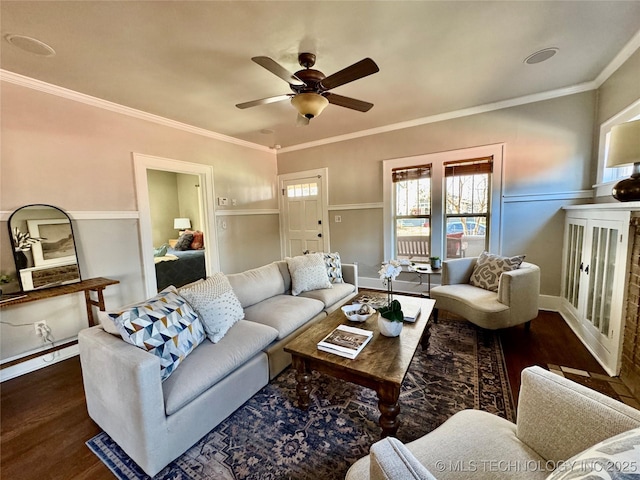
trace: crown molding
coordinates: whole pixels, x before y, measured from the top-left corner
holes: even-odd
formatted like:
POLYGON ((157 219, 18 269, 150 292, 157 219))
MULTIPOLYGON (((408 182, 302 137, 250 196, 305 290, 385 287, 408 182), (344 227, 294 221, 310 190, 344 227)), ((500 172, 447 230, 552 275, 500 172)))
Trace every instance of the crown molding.
POLYGON ((594 82, 598 88, 621 66, 640 48, 640 29, 613 59, 602 71, 596 78, 594 82))
POLYGON ((440 122, 508 108, 557 98, 597 89, 596 81, 591 81, 559 89, 477 106, 444 113, 375 128, 327 138, 316 141, 285 147, 279 150, 278 153, 285 153, 319 146, 334 143, 410 128, 427 124, 440 122))
POLYGON ((0 80, 74 101, 106 110, 136 118, 220 141, 275 154, 271 148, 197 127, 125 106, 48 83, 6 70, 0 69, 0 80))

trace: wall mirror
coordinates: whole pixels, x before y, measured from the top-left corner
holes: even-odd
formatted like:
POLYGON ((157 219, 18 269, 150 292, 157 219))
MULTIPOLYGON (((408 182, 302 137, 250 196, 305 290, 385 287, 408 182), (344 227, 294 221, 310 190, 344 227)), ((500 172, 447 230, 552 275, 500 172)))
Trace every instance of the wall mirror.
POLYGON ((13 212, 9 219, 8 224, 17 274, 23 291, 30 291, 74 283, 81 281, 71 220, 65 212, 54 206, 42 204, 35 204, 22 207, 13 212))

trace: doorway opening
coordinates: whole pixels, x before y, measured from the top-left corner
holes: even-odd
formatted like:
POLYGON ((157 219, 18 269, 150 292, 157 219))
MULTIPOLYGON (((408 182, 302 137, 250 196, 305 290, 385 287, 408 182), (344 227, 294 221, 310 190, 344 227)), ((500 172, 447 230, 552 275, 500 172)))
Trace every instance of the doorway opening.
POLYGON ((219 269, 219 262, 215 223, 213 173, 211 166, 133 153, 140 226, 140 243, 146 294, 151 297, 169 284, 180 286, 219 269), (173 250, 181 232, 186 229, 185 220, 190 224, 189 230, 202 232, 203 249, 173 250))

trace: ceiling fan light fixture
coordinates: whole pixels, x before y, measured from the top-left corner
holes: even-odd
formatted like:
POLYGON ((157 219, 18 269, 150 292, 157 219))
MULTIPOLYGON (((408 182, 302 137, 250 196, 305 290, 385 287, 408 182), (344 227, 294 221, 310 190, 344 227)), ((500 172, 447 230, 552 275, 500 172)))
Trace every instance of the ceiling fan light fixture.
POLYGON ((310 119, 319 116, 329 103, 329 101, 322 95, 315 93, 301 93, 294 96, 291 100, 291 104, 294 106, 301 116, 310 119))

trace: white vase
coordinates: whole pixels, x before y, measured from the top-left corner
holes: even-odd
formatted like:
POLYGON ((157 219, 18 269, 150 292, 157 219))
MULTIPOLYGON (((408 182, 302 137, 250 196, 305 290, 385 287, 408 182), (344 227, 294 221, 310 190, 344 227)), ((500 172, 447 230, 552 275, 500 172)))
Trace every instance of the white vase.
POLYGON ((391 321, 385 318, 380 314, 378 314, 378 326, 381 334, 388 337, 396 337, 400 335, 403 326, 403 322, 399 322, 391 321))

